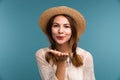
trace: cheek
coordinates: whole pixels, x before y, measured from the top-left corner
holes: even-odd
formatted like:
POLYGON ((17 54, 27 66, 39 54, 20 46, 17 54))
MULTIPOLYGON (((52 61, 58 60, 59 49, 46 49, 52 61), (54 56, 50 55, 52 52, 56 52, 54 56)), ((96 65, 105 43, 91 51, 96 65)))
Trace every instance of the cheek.
POLYGON ((57 29, 52 28, 51 30, 52 34, 56 34, 57 33, 57 29))
POLYGON ((53 38, 54 40, 57 33, 56 29, 51 29, 52 34, 51 32, 53 38))
POLYGON ((71 36, 72 35, 72 31, 71 30, 67 30, 66 33, 66 34, 71 36))

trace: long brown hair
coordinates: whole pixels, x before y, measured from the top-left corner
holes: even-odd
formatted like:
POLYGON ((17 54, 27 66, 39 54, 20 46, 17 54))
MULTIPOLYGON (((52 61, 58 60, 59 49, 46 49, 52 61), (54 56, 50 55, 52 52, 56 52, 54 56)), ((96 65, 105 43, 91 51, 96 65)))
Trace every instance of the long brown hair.
MULTIPOLYGON (((47 24, 46 29, 47 29, 46 32, 47 30, 47 35, 49 40, 51 44, 51 49, 55 50, 56 49, 55 46, 55 42, 53 38, 52 37, 52 33, 51 28, 55 17, 60 15, 66 17, 67 18, 69 22, 71 27, 72 33, 71 39, 69 41, 70 47, 72 51, 73 55, 72 57, 70 56, 72 63, 74 66, 78 67, 83 65, 83 60, 81 56, 76 53, 76 50, 78 41, 77 32, 76 28, 75 28, 77 24, 76 23, 74 19, 68 15, 64 14, 57 14, 59 15, 54 15, 56 16, 51 17, 47 24)), ((48 53, 48 55, 47 53, 45 57, 47 62, 48 62, 52 59, 54 63, 56 63, 56 59, 55 59, 54 55, 53 55, 50 53, 48 53)))

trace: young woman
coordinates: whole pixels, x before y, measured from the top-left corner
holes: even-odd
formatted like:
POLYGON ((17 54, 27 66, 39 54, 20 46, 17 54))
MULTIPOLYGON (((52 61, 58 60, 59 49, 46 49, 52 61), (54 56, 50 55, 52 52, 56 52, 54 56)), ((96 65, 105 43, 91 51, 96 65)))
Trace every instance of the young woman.
POLYGON ((69 7, 64 6, 60 6, 58 7, 54 7, 47 10, 40 16, 39 23, 40 26, 43 31, 47 36, 51 44, 50 47, 43 48, 38 50, 36 53, 36 57, 37 63, 42 80, 95 80, 94 71, 94 67, 92 55, 87 51, 77 46, 79 38, 84 31, 86 24, 84 17, 82 16, 80 12, 76 11, 76 10, 69 7))

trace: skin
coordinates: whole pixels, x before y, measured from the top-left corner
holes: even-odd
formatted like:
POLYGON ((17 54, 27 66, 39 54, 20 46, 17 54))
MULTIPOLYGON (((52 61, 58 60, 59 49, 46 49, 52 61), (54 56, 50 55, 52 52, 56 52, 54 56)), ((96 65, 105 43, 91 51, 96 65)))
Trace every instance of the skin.
POLYGON ((68 40, 70 39, 71 35, 71 28, 70 24, 67 19, 63 16, 58 16, 54 19, 52 27, 52 36, 54 40, 55 40, 58 45, 68 45, 68 40))
POLYGON ((52 32, 52 36, 56 43, 56 45, 57 51, 53 50, 51 50, 49 51, 56 55, 59 56, 67 56, 68 54, 69 49, 69 45, 68 41, 70 40, 72 33, 71 27, 69 22, 66 17, 62 16, 58 16, 54 18, 53 23, 51 30, 52 32))
POLYGON ((66 62, 67 57, 65 57, 69 55, 69 51, 68 53, 69 49, 69 46, 68 41, 70 40, 72 33, 70 24, 68 20, 63 16, 58 16, 54 18, 53 24, 51 29, 52 33, 52 36, 56 43, 56 46, 57 50, 50 50, 51 53, 55 55, 58 59, 62 59, 62 61, 58 61, 57 64, 56 77, 57 75, 58 80, 65 80, 65 76, 66 62))

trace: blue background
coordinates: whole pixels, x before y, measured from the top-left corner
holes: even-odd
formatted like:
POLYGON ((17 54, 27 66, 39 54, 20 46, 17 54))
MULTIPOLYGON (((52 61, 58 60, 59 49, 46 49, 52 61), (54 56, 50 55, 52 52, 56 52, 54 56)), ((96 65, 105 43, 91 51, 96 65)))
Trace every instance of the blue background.
POLYGON ((76 9, 82 13, 86 19, 87 25, 85 32, 81 37, 80 41, 79 42, 79 46, 89 51, 93 56, 94 60, 95 70, 96 80, 120 80, 120 49, 120 35, 119 37, 120 31, 120 0, 0 0, 0 80, 40 80, 40 78, 38 70, 35 59, 35 52, 40 48, 48 46, 50 46, 46 37, 40 29, 38 25, 38 19, 41 13, 46 9, 55 6, 65 5, 76 9))

